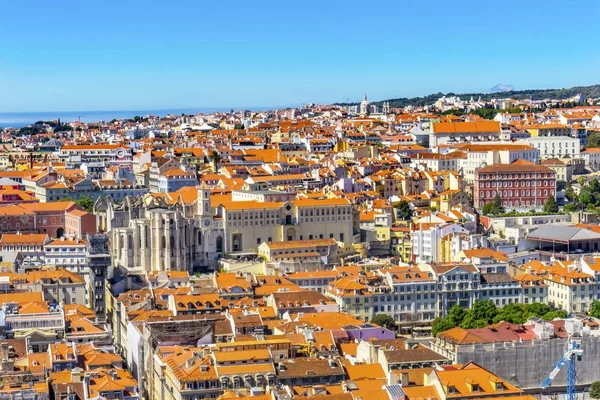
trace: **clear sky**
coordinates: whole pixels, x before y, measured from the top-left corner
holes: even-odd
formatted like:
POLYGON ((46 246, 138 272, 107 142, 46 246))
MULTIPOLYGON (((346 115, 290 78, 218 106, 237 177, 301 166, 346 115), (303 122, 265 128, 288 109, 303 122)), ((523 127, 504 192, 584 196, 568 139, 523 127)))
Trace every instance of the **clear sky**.
POLYGON ((579 0, 575 3, 551 0, 455 1, 348 1, 326 0, 317 1, 131 0, 0 0, 0 112, 102 110, 133 110, 190 107, 273 107, 315 102, 360 101, 365 91, 372 100, 452 91, 456 92, 483 91, 499 83, 514 85, 515 89, 567 87, 600 83, 600 22, 600 0, 579 0))

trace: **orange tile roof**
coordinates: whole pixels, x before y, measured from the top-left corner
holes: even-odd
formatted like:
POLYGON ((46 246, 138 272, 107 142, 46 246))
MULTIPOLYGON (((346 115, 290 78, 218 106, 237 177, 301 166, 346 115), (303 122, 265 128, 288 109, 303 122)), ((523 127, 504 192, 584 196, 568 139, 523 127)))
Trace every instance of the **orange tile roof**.
POLYGON ((438 122, 432 124, 432 134, 447 133, 479 133, 500 132, 500 123, 495 121, 486 121, 468 122, 438 122))
POLYGON ((48 234, 3 234, 0 240, 0 245, 34 245, 41 246, 45 244, 49 239, 48 234))

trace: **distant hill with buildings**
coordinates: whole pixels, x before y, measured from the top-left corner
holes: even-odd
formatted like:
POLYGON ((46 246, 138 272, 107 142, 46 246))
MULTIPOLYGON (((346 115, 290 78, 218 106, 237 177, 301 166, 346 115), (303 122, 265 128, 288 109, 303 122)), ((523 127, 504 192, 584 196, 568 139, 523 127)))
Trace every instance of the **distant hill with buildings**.
MULTIPOLYGON (((588 86, 578 86, 569 88, 555 89, 510 90, 499 93, 472 93, 458 94, 450 92, 445 94, 440 92, 422 97, 390 99, 372 102, 374 105, 381 106, 385 101, 389 102, 391 108, 399 108, 409 106, 420 106, 431 105, 443 96, 449 97, 454 96, 458 96, 462 99, 470 99, 472 96, 476 101, 479 97, 485 101, 497 98, 528 99, 537 100, 549 99, 562 100, 568 99, 580 94, 587 98, 600 98, 600 84, 588 86)), ((340 105, 354 105, 359 103, 337 103, 340 105)))

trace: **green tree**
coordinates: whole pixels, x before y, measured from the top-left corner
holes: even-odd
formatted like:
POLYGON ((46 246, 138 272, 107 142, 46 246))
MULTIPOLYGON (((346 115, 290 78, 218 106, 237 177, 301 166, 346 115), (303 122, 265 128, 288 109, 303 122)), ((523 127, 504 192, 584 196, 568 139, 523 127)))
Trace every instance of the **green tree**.
POLYGON ((521 324, 525 322, 529 316, 524 304, 513 303, 509 303, 502 307, 502 308, 493 319, 493 322, 496 323, 503 321, 516 324, 521 324))
POLYGON ((563 211, 566 213, 572 213, 577 211, 578 209, 577 205, 571 203, 569 204, 568 204, 563 207, 563 211))
POLYGON ((487 326, 491 324, 493 321, 489 321, 484 319, 476 319, 473 313, 468 313, 468 314, 460 325, 461 328, 465 329, 469 329, 482 328, 487 326))
POLYGON ((600 301, 596 300, 594 301, 593 301, 589 311, 589 315, 595 318, 600 318, 600 301))
POLYGON ((565 198, 569 201, 573 202, 577 202, 577 196, 574 191, 572 184, 570 182, 566 184, 565 191, 565 198))
POLYGON ((600 381, 596 381, 592 383, 590 387, 590 397, 594 399, 600 399, 600 381))
POLYGON ((505 210, 502 204, 501 198, 500 197, 499 192, 497 192, 493 200, 492 214, 501 214, 505 213, 505 210))
POLYGON ((542 318, 548 321, 549 321, 553 320, 557 318, 562 319, 567 317, 567 313, 563 310, 555 310, 547 313, 542 316, 542 318))
POLYGON ((494 322, 494 318, 498 313, 498 309, 495 305, 491 300, 484 300, 482 301, 476 301, 471 309, 463 320, 460 326, 466 329, 486 327, 494 322))
POLYGON ((213 172, 217 172, 217 168, 218 164, 221 159, 221 155, 220 154, 217 150, 213 150, 210 155, 210 159, 213 165, 213 172))
POLYGON ((388 329, 394 329, 396 325, 393 318, 390 315, 386 314, 377 314, 372 318, 371 322, 374 324, 384 327, 388 329))
POLYGON ((93 210, 94 202, 92 198, 84 195, 85 196, 81 196, 79 200, 73 200, 72 198, 66 197, 59 200, 59 202, 74 202, 83 208, 86 212, 93 213, 93 210))
POLYGON ((136 115, 136 116, 133 117, 133 122, 137 122, 136 123, 141 121, 142 119, 142 117, 136 115))
POLYGON ((447 317, 443 317, 445 318, 436 318, 432 323, 432 335, 435 337, 439 333, 456 327, 457 325, 453 323, 454 322, 447 317))
POLYGON ((502 202, 499 193, 496 193, 492 202, 490 203, 485 204, 482 209, 482 214, 485 215, 497 215, 504 214, 506 211, 502 204, 502 202))
POLYGON ((491 214, 492 212, 493 207, 493 203, 489 202, 491 203, 486 203, 482 208, 482 215, 486 216, 491 214))
POLYGON ((468 312, 462 308, 458 305, 454 305, 449 311, 447 317, 454 325, 454 326, 458 326, 463 320, 466 316, 468 312))
POLYGON ((600 147, 600 132, 593 132, 587 139, 587 143, 586 147, 589 148, 595 148, 600 147))
POLYGON ((82 207, 86 211, 90 213, 93 213, 94 202, 92 198, 88 196, 83 196, 78 200, 75 202, 82 207))
POLYGON ((544 204, 543 208, 543 212, 546 213, 552 214, 558 212, 559 208, 554 196, 550 195, 547 199, 544 204))
POLYGON ((542 303, 533 303, 526 305, 526 309, 529 314, 534 316, 541 317, 552 310, 552 308, 546 304, 542 303))
POLYGON ((406 220, 410 220, 413 216, 413 211, 410 206, 409 202, 405 200, 400 201, 394 205, 394 207, 397 211, 397 215, 399 219, 406 220))

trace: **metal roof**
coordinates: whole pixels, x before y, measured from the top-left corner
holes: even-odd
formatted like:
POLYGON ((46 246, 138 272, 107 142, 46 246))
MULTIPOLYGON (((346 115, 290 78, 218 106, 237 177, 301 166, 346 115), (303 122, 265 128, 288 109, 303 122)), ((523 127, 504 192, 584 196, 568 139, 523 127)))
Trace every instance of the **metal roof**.
POLYGON ((529 239, 535 239, 559 241, 567 242, 572 241, 600 240, 600 234, 594 232, 590 230, 573 226, 569 226, 552 224, 546 224, 529 233, 527 237, 529 239))

